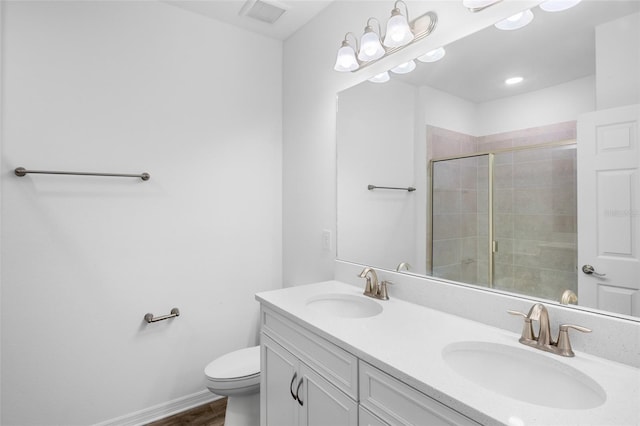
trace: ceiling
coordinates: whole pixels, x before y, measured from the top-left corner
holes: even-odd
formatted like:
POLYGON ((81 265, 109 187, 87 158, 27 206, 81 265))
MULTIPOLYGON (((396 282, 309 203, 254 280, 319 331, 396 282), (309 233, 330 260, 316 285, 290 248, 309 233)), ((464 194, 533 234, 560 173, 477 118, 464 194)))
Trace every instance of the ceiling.
POLYGON ((392 75, 392 79, 398 79, 417 86, 426 85, 474 102, 479 103, 541 89, 595 74, 595 26, 640 10, 640 1, 603 1, 584 1, 573 8, 562 12, 549 13, 537 8, 532 9, 535 17, 532 23, 521 29, 510 31, 499 30, 492 26, 446 46, 447 53, 443 59, 434 63, 419 63, 415 71, 404 75, 392 75), (505 86, 504 79, 519 75, 525 79, 523 83, 512 86, 505 86))
POLYGON ((250 17, 239 14, 247 0, 166 0, 165 3, 211 18, 257 33, 279 40, 284 40, 302 27, 330 4, 334 0, 261 0, 265 2, 283 6, 288 10, 272 25, 250 17))

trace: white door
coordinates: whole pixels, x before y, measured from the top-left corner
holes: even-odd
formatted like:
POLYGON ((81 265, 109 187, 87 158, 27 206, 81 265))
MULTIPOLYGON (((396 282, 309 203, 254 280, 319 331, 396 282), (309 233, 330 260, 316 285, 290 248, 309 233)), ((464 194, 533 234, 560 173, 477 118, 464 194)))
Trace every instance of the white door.
POLYGON ((640 119, 640 105, 598 111, 581 116, 578 121, 577 143, 578 213, 578 299, 580 305, 640 317, 640 176, 640 151, 638 145, 638 135, 640 119))

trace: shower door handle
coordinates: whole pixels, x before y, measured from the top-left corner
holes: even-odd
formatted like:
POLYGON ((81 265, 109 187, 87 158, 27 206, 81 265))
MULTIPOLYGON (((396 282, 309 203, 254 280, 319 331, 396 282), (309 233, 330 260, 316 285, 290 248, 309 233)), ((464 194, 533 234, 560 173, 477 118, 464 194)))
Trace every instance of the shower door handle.
POLYGON ((582 272, 588 275, 592 275, 598 277, 602 277, 606 276, 606 274, 602 274, 595 271, 594 267, 591 265, 585 264, 587 265, 583 265, 582 270, 582 272))

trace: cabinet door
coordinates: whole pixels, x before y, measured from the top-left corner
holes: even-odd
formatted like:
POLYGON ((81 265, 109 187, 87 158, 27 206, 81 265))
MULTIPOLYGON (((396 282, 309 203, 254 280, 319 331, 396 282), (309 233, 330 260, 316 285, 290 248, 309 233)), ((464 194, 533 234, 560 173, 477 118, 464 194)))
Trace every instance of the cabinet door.
POLYGON ((298 422, 298 403, 295 398, 296 387, 301 377, 297 370, 298 360, 290 353, 262 333, 261 338, 261 378, 260 389, 261 393, 260 404, 262 426, 295 426, 298 422))
POLYGON ((357 426, 358 418, 358 408, 357 403, 306 365, 300 362, 300 369, 302 382, 298 390, 298 402, 300 406, 300 426, 357 426))
POLYGON ((381 420, 381 419, 374 415, 366 409, 361 406, 359 408, 359 417, 358 426, 390 426, 385 422, 381 420))

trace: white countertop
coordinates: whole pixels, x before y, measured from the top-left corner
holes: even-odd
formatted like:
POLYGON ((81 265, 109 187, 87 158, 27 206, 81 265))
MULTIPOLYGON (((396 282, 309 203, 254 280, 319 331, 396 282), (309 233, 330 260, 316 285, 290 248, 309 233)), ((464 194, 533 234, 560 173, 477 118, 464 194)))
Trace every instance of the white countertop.
MULTIPOLYGON (((319 283, 259 293, 255 296, 258 301, 322 337, 334 343, 363 360, 387 372, 433 398, 483 424, 504 424, 516 426, 541 425, 640 425, 640 369, 578 352, 573 359, 548 353, 519 344, 517 335, 511 332, 396 299, 375 302, 383 306, 383 312, 370 318, 347 318, 330 316, 305 306, 309 298, 327 293, 362 294, 362 289, 337 281, 319 283), (451 343, 464 341, 491 342, 521 348, 566 364, 582 372, 597 382, 607 393, 606 401, 598 407, 578 410, 550 408, 523 402, 486 389, 463 377, 449 367, 442 357, 442 350, 451 343)), ((517 321, 505 313, 505 321, 517 321)), ((554 338, 557 330, 551 330, 554 338)))

